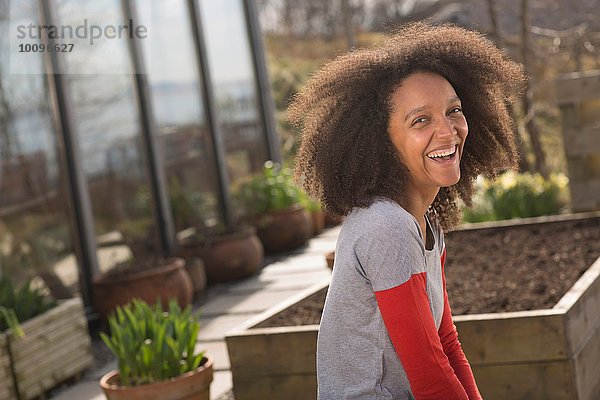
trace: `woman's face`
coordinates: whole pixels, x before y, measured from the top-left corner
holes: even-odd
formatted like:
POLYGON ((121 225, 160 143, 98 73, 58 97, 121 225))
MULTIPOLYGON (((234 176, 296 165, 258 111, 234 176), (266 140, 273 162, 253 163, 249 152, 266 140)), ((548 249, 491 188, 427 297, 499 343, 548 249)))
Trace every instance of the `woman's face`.
POLYGON ((409 171, 409 190, 416 190, 422 193, 430 193, 434 190, 456 184, 460 178, 460 161, 468 131, 467 122, 462 112, 461 102, 451 84, 443 77, 437 74, 426 72, 418 72, 410 75, 396 88, 391 97, 391 111, 388 123, 388 132, 401 160, 409 171))

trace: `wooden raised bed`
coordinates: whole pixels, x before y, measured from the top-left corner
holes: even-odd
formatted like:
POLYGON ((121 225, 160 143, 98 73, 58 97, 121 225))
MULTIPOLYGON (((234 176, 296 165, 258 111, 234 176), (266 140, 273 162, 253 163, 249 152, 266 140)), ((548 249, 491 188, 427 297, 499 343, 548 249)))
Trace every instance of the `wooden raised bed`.
MULTIPOLYGON (((502 399, 564 399, 593 400, 600 399, 600 259, 599 257, 552 309, 457 316, 454 318, 464 350, 471 364, 483 397, 487 400, 502 399)), ((307 399, 316 397, 316 344, 318 325, 266 328, 252 328, 309 296, 327 288, 327 282, 323 282, 260 315, 226 336, 236 400, 263 398, 307 399)))
POLYGON ((13 379, 12 375, 10 359, 7 349, 6 340, 6 335, 2 334, 0 336, 0 400, 12 400, 16 398, 13 379))
POLYGON ((79 375, 92 364, 93 358, 90 339, 81 299, 75 298, 58 303, 59 305, 36 317, 29 320, 22 324, 25 334, 24 338, 15 338, 9 335, 0 335, 0 353, 10 351, 13 372, 16 379, 15 385, 21 400, 33 399, 39 396, 43 396, 45 392, 68 379, 79 375))

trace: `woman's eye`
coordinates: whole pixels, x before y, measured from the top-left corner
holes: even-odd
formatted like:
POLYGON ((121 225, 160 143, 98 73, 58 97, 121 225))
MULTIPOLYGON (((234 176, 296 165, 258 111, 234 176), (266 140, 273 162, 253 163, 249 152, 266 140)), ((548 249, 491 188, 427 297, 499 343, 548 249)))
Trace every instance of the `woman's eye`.
POLYGON ((454 107, 449 110, 449 114, 457 113, 461 113, 462 112, 462 108, 460 107, 454 107))
POLYGON ((411 126, 415 125, 419 123, 422 123, 427 121, 427 118, 423 117, 419 117, 414 120, 413 121, 411 125, 411 126))

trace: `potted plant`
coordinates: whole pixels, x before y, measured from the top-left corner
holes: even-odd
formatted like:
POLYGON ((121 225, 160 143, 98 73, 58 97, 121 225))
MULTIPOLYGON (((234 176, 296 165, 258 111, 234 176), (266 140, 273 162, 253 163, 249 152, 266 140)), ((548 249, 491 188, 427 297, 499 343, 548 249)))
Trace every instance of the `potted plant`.
POLYGON ((49 389, 79 374, 92 364, 93 358, 89 333, 81 299, 77 298, 55 301, 46 297, 43 292, 27 283, 18 288, 8 278, 4 277, 0 279, 0 359, 0 381, 7 384, 0 387, 0 400, 17 398, 24 400, 40 397, 49 389))
MULTIPOLYGON (((256 234, 255 227, 242 223, 239 215, 229 227, 222 224, 209 225, 210 218, 206 218, 211 212, 207 210, 205 197, 200 192, 187 189, 181 185, 177 179, 172 179, 170 186, 170 195, 173 212, 178 232, 179 246, 178 255, 185 259, 190 266, 189 272, 195 282, 201 280, 202 273, 206 282, 217 283, 240 279, 255 274, 261 266, 264 258, 264 251, 261 243, 256 234), (199 261, 202 265, 202 271, 190 269, 199 261)), ((195 283, 195 291, 202 289, 195 283)))
POLYGON ((264 256, 263 246, 256 233, 256 229, 252 226, 236 225, 230 228, 218 227, 208 230, 203 234, 197 231, 181 240, 179 244, 179 254, 186 259, 199 257, 203 263, 208 283, 218 283, 241 279, 255 274, 260 268, 263 262, 264 256))
POLYGON ((186 269, 186 262, 181 258, 164 258, 151 255, 141 256, 133 252, 133 256, 115 266, 112 270, 94 277, 93 282, 93 301, 95 309, 104 320, 118 306, 127 304, 136 298, 149 302, 154 302, 158 297, 165 306, 172 299, 176 299, 180 306, 184 307, 190 304, 193 298, 193 288, 191 278, 186 269))
POLYGON ((101 338, 118 359, 118 369, 104 375, 100 380, 100 384, 108 400, 155 399, 153 400, 209 399, 210 384, 213 379, 213 359, 204 352, 196 352, 196 340, 199 330, 199 324, 189 305, 183 309, 174 301, 170 302, 166 310, 159 301, 153 306, 137 299, 123 307, 119 307, 108 318, 111 336, 101 333, 101 338))
POLYGON ((253 222, 257 229, 257 234, 267 252, 273 253, 293 250, 305 244, 312 235, 312 220, 310 214, 302 206, 303 195, 300 189, 293 183, 291 170, 271 161, 266 161, 262 173, 253 176, 251 180, 242 184, 237 193, 238 200, 244 207, 246 217, 253 222))
POLYGON ((193 288, 190 276, 186 269, 186 262, 180 258, 165 258, 156 248, 152 215, 147 198, 147 187, 139 188, 130 206, 120 211, 122 214, 116 228, 122 240, 108 245, 126 245, 130 252, 130 257, 117 263, 108 271, 93 277, 93 303, 95 309, 103 320, 119 305, 125 305, 136 297, 152 304, 158 297, 165 307, 172 298, 176 299, 181 307, 190 304, 193 298, 193 288))
POLYGON ((305 193, 303 192, 303 196, 302 204, 305 209, 309 212, 311 216, 313 229, 312 233, 314 237, 315 236, 322 232, 325 227, 326 220, 326 216, 319 202, 311 198, 305 193))

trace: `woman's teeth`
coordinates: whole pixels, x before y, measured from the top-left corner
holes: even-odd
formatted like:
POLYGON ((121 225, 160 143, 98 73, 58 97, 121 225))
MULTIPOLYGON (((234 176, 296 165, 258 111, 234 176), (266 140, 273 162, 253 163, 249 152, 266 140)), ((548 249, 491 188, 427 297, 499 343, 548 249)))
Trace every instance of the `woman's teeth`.
POLYGON ((450 158, 455 154, 456 150, 456 145, 449 148, 447 149, 437 150, 427 154, 428 157, 432 159, 440 158, 444 158, 446 159, 450 158))

